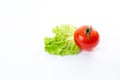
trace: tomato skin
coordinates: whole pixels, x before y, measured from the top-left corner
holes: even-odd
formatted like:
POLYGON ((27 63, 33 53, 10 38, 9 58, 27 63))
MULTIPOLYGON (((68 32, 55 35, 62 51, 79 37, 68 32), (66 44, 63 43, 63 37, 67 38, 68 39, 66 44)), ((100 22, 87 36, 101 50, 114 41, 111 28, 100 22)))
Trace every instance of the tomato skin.
POLYGON ((83 50, 91 50, 98 45, 99 41, 99 33, 94 29, 90 26, 86 25, 84 25, 82 26, 75 31, 74 34, 74 40, 76 44, 76 46, 77 44, 79 48, 83 50))

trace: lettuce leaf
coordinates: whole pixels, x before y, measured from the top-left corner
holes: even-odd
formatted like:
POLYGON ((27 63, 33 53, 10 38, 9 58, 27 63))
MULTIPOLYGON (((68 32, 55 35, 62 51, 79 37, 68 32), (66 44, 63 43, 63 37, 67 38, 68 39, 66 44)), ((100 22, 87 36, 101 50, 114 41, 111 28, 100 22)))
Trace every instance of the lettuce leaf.
POLYGON ((44 42, 45 46, 44 45, 45 51, 46 51, 50 54, 63 56, 68 55, 78 54, 80 52, 80 48, 75 44, 73 36, 74 35, 74 31, 78 28, 77 27, 73 27, 68 24, 62 24, 60 27, 56 26, 55 29, 54 27, 52 31, 55 35, 53 38, 47 37, 44 38, 44 42))

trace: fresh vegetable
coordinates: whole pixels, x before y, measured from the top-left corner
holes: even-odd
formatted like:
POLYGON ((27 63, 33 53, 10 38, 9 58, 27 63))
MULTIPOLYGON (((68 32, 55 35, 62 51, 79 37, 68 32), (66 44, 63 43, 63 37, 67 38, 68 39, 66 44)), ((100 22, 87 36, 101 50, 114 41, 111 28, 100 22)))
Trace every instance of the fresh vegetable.
POLYGON ((59 55, 63 56, 68 55, 78 54, 80 52, 80 48, 75 44, 74 39, 74 33, 77 28, 78 27, 74 27, 67 24, 64 24, 59 27, 57 25, 52 31, 55 35, 55 36, 51 38, 50 37, 46 37, 44 38, 45 48, 44 46, 45 50, 46 51, 51 54, 55 55, 59 55))
POLYGON ((96 30, 92 28, 92 26, 85 25, 80 27, 81 28, 74 27, 67 24, 62 24, 64 25, 59 26, 61 27, 57 26, 54 28, 53 28, 52 32, 56 35, 53 37, 45 37, 44 39, 45 47, 44 45, 45 51, 46 51, 51 54, 55 55, 59 55, 63 56, 68 55, 78 54, 81 50, 91 50, 98 45, 99 41, 99 34, 96 30))
POLYGON ((91 50, 95 47, 96 47, 99 41, 99 36, 98 32, 94 29, 93 30, 92 26, 85 25, 83 26, 82 26, 75 31, 74 36, 74 40, 76 44, 76 46, 77 44, 79 48, 85 50, 91 50))

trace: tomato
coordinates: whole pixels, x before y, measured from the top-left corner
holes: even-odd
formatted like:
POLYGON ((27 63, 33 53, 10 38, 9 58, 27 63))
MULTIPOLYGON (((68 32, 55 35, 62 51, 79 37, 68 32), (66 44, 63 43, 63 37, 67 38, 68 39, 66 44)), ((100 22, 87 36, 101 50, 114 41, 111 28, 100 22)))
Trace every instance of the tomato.
POLYGON ((99 41, 99 34, 96 30, 91 27, 93 26, 84 25, 82 26, 75 31, 74 34, 74 40, 76 44, 80 49, 85 50, 91 50, 98 45, 99 41))

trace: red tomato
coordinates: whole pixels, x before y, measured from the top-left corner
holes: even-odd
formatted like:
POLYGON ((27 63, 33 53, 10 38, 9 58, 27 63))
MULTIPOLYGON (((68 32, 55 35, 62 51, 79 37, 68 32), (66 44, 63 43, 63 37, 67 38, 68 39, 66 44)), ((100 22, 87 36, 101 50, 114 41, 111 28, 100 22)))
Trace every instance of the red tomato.
POLYGON ((74 36, 74 40, 76 44, 76 46, 77 44, 79 48, 85 50, 91 50, 95 47, 96 47, 99 42, 99 34, 96 30, 92 28, 92 26, 91 26, 86 25, 82 26, 75 31, 74 36))

